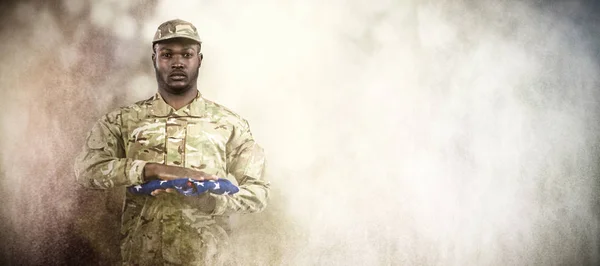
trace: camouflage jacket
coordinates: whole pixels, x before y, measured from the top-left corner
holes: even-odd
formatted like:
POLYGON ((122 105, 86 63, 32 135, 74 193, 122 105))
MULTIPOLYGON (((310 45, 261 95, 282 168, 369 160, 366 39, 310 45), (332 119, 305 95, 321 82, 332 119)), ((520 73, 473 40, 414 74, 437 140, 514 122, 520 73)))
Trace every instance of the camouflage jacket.
POLYGON ((75 170, 78 182, 89 188, 104 189, 142 184, 144 164, 151 162, 196 169, 228 179, 241 188, 239 193, 232 195, 216 195, 208 193, 191 199, 175 194, 162 194, 156 197, 126 193, 122 219, 122 238, 121 248, 124 264, 153 265, 168 263, 189 265, 215 263, 220 251, 227 242, 226 217, 232 213, 249 213, 262 211, 268 202, 269 184, 264 181, 265 158, 262 148, 254 141, 247 121, 231 111, 198 95, 193 102, 179 110, 173 110, 158 93, 151 98, 117 110, 102 117, 93 127, 88 136, 83 150, 76 159, 75 170))

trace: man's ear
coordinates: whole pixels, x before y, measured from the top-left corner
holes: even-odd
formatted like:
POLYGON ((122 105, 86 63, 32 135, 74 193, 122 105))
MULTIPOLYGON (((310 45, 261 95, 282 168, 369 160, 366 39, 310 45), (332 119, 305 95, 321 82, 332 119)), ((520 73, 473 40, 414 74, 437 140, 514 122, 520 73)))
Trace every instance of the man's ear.
POLYGON ((154 53, 153 52, 151 57, 152 61, 152 64, 155 69, 156 69, 156 54, 154 53))
POLYGON ((199 68, 201 66, 203 58, 203 54, 200 52, 198 53, 199 57, 199 68))

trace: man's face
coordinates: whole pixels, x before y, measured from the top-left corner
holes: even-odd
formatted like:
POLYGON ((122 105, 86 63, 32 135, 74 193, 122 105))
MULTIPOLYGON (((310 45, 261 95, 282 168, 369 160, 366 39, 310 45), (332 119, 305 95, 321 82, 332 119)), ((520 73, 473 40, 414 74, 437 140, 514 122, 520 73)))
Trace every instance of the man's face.
POLYGON ((202 56, 199 52, 199 45, 194 41, 181 38, 166 40, 155 44, 153 58, 156 76, 159 87, 167 92, 175 94, 182 94, 190 89, 195 88, 198 76, 198 71, 202 60, 202 56))

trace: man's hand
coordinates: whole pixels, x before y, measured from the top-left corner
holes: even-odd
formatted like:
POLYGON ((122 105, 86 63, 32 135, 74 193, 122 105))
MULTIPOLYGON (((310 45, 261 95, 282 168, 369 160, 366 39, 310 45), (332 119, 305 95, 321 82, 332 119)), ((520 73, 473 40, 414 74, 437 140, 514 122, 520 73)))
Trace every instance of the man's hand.
POLYGON ((212 213, 216 206, 216 199, 208 193, 204 193, 201 195, 192 197, 190 196, 185 196, 181 194, 175 189, 168 188, 166 189, 161 189, 153 191, 150 195, 157 197, 167 196, 172 197, 176 197, 180 200, 190 205, 191 206, 195 206, 199 210, 206 213, 212 213))
POLYGON ((147 163, 144 168, 144 181, 149 181, 158 179, 163 180, 172 180, 184 178, 189 178, 200 181, 209 180, 218 180, 217 176, 208 174, 202 171, 198 171, 193 169, 175 166, 171 166, 155 163, 147 163))
POLYGON ((157 196, 163 194, 176 194, 178 193, 177 190, 176 190, 172 188, 169 188, 165 189, 157 189, 151 192, 152 197, 153 196, 157 196))

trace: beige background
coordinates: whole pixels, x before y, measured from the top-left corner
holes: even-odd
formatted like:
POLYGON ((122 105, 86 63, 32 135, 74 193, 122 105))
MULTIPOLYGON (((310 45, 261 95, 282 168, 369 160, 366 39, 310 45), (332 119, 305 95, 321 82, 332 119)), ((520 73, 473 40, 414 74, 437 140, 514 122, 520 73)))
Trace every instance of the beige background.
POLYGON ((203 94, 248 118, 257 141, 266 148, 273 191, 270 207, 264 213, 234 217, 236 255, 252 265, 591 265, 600 263, 598 182, 599 48, 597 7, 587 2, 528 4, 499 1, 320 1, 316 0, 290 1, 90 1, 66 0, 62 1, 21 1, 1 4, 0 45, 0 180, 2 259, 11 264, 109 264, 117 262, 120 191, 101 192, 81 189, 75 182, 71 164, 94 120, 110 110, 151 96, 156 89, 150 58, 150 42, 155 29, 162 21, 178 17, 196 23, 204 42, 204 61, 198 86, 203 94))

